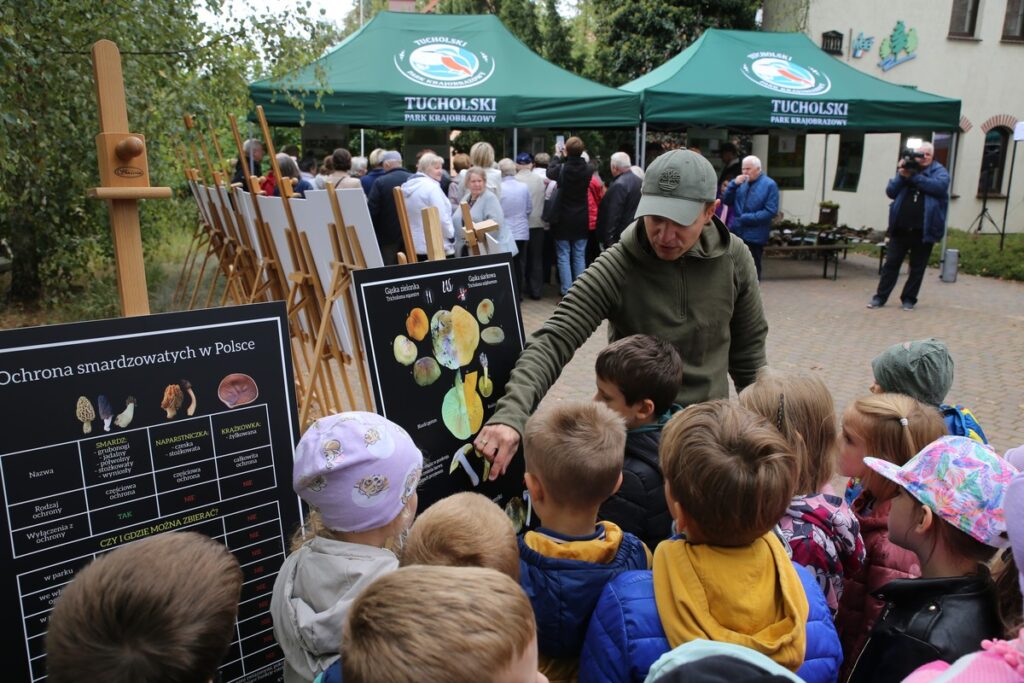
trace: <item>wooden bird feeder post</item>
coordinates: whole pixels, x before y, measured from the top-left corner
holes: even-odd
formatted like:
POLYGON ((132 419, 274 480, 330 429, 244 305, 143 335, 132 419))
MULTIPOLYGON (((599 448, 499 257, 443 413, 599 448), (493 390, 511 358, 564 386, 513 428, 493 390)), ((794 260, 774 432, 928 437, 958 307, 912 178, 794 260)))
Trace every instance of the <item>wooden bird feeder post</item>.
POLYGON ((88 196, 108 201, 116 263, 118 287, 123 316, 149 315, 149 305, 138 212, 138 199, 171 198, 170 187, 150 187, 145 140, 143 136, 129 132, 120 54, 116 44, 108 40, 100 40, 93 45, 92 52, 101 133, 96 138, 101 186, 89 190, 88 196))

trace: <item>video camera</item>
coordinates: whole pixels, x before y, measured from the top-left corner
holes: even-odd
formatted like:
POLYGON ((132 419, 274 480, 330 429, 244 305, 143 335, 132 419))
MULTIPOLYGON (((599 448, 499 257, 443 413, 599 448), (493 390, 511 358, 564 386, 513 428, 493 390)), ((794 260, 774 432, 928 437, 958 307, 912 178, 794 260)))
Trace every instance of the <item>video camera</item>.
POLYGON ((921 162, 925 156, 923 152, 908 147, 903 150, 901 154, 901 158, 903 162, 903 169, 915 173, 921 171, 924 167, 921 162))

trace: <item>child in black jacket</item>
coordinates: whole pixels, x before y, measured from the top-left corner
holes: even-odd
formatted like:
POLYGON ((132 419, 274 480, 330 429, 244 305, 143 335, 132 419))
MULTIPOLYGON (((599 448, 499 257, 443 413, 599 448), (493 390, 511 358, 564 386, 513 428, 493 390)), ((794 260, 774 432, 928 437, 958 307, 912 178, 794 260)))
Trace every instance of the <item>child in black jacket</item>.
POLYGON ((637 334, 614 342, 601 351, 596 360, 596 377, 597 391, 593 400, 606 404, 626 420, 627 432, 622 484, 618 491, 603 503, 598 511, 599 519, 610 521, 638 537, 653 551, 657 544, 671 535, 671 519, 664 497, 664 480, 659 463, 658 452, 662 427, 680 407, 673 403, 683 375, 682 361, 672 345, 653 336, 637 334))
POLYGON ((921 561, 922 579, 899 579, 884 585, 876 596, 888 602, 854 666, 849 683, 894 683, 903 679, 920 666, 937 659, 951 663, 981 647, 981 641, 1002 635, 996 588, 985 564, 999 548, 1008 545, 1004 507, 1005 492, 1017 470, 986 446, 962 436, 944 436, 928 445, 902 467, 874 458, 864 458, 865 465, 901 487, 892 504, 888 523, 891 542, 913 551, 921 561))

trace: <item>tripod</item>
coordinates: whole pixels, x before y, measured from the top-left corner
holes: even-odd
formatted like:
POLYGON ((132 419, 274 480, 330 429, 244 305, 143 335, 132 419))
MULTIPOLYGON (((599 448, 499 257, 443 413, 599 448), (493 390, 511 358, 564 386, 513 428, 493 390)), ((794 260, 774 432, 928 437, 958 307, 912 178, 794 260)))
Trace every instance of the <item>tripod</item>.
POLYGON ((994 220, 987 208, 987 202, 988 198, 992 172, 995 164, 987 163, 983 169, 982 178, 982 197, 983 201, 981 210, 978 215, 971 223, 967 230, 968 233, 974 232, 979 234, 984 227, 985 221, 988 221, 997 232, 999 232, 999 226, 994 220))

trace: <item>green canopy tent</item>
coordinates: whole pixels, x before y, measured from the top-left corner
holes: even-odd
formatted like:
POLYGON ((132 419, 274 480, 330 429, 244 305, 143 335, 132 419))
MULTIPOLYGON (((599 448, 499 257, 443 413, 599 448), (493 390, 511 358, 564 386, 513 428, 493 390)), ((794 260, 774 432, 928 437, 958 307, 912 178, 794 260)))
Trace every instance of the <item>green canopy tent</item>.
POLYGON ((263 106, 268 122, 274 125, 299 125, 301 116, 308 123, 329 123, 373 127, 571 127, 575 128, 636 127, 639 123, 639 95, 597 84, 551 64, 527 48, 493 15, 441 15, 382 12, 320 59, 278 79, 257 81, 249 85, 254 104, 263 106), (302 112, 282 93, 285 89, 302 103, 302 112))
POLYGON ((644 124, 665 127, 687 125, 713 126, 752 130, 789 129, 821 133, 849 131, 868 132, 899 132, 919 130, 956 130, 960 116, 960 102, 878 79, 829 56, 802 33, 753 32, 709 29, 687 49, 649 73, 620 87, 623 91, 641 94, 644 124))
MULTIPOLYGON (((946 98, 875 78, 828 55, 802 33, 755 32, 709 29, 689 47, 659 67, 621 87, 624 91, 641 94, 643 141, 648 125, 665 128, 685 126, 719 127, 758 132, 786 129, 807 133, 825 133, 825 157, 828 150, 828 134, 845 132, 880 133, 930 131, 953 131, 952 154, 956 150, 955 138, 960 120, 961 100, 946 98)), ((822 174, 822 199, 826 191, 822 174)))

